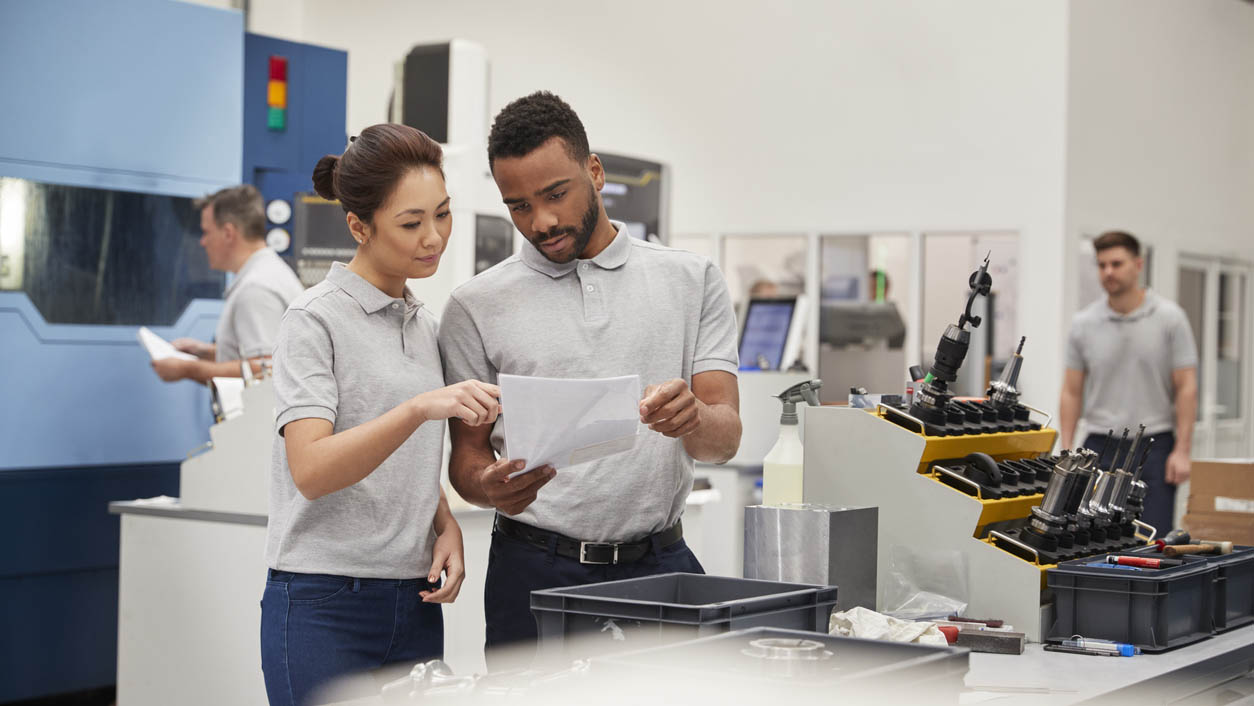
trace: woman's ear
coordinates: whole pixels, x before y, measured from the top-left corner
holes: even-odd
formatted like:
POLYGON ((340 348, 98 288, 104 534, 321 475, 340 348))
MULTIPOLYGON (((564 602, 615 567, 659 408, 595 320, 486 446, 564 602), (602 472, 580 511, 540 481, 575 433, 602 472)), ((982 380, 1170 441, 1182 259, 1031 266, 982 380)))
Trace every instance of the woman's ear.
POLYGON ((346 221, 352 236, 359 246, 365 245, 369 238, 369 227, 353 212, 346 213, 346 221))

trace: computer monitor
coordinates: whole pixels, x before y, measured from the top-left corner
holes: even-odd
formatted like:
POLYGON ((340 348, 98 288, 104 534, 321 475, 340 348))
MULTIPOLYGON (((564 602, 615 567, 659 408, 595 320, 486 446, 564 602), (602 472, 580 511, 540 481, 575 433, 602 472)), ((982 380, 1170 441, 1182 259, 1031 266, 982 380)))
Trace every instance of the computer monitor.
POLYGON ((799 348, 801 300, 797 297, 779 297, 775 298, 755 298, 750 300, 744 310, 739 347, 740 370, 774 370, 787 369, 795 361, 799 348))

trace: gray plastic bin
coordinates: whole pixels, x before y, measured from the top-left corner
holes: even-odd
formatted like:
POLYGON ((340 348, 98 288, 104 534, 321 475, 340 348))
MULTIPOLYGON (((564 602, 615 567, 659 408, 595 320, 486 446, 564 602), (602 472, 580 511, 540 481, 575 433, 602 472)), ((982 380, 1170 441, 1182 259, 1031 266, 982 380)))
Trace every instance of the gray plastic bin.
POLYGON ((1215 628, 1217 632, 1222 632, 1254 622, 1254 547, 1246 546, 1236 546, 1232 554, 1206 557, 1209 563, 1217 566, 1215 610, 1215 628))
POLYGON ((648 649, 611 655, 591 660, 591 675, 608 680, 671 686, 691 685, 696 696, 707 702, 755 703, 761 695, 778 702, 814 699, 818 702, 871 703, 871 698, 881 703, 957 703, 968 668, 969 651, 964 648, 848 638, 813 632, 755 628, 648 649))
POLYGON ((1048 632, 1047 641, 1058 641, 1076 635, 1133 644, 1148 652, 1160 652, 1208 638, 1215 630, 1215 583, 1218 567, 1199 557, 1186 557, 1183 565, 1156 570, 1146 569, 1135 571, 1101 564, 1103 557, 1090 557, 1062 563, 1058 567, 1047 571, 1047 586, 1055 593, 1055 619, 1048 632))
POLYGON ((661 644, 747 628, 762 627, 825 632, 831 610, 836 603, 837 587, 681 573, 672 573, 640 578, 537 591, 531 593, 531 608, 537 623, 540 654, 570 649, 566 643, 575 635, 597 636, 583 641, 575 656, 661 644))

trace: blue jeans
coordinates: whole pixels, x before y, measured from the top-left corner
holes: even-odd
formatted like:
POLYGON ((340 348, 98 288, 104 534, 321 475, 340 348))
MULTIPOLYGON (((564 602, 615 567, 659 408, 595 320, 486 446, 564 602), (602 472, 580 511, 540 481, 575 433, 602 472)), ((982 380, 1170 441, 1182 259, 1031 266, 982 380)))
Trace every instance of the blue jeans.
POLYGON ((683 539, 665 548, 656 546, 637 562, 615 565, 588 565, 493 531, 485 584, 486 660, 490 671, 528 666, 533 651, 523 646, 536 643, 538 629, 530 608, 530 593, 535 590, 579 585, 676 572, 703 574, 704 569, 683 539))
POLYGON ((270 706, 297 706, 308 703, 319 688, 337 677, 361 673, 398 662, 414 663, 443 657, 443 618, 440 604, 423 603, 418 592, 438 587, 424 578, 403 580, 367 579, 269 570, 261 605, 261 641, 262 667, 270 706))
MULTIPOLYGON (((1166 459, 1174 449, 1175 439, 1173 432, 1156 434, 1145 461, 1142 477, 1147 486, 1147 494, 1144 505, 1141 521, 1153 526, 1160 537, 1172 529, 1177 486, 1166 482, 1165 477, 1166 459)), ((1107 439, 1106 434, 1089 434, 1083 446, 1100 452, 1107 439)), ((1104 463, 1109 463, 1114 454, 1113 448, 1107 448, 1104 463)), ((1120 445, 1119 452, 1121 456, 1127 453, 1130 440, 1120 445)), ((1118 442, 1120 437, 1116 437, 1111 441, 1118 442)))

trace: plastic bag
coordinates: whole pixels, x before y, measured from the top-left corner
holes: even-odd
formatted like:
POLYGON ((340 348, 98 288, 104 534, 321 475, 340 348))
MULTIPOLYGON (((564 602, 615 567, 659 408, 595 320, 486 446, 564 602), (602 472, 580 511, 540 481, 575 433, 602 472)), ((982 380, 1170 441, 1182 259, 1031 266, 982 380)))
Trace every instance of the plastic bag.
POLYGON ((954 551, 917 550, 903 545, 892 545, 889 550, 889 571, 884 593, 883 614, 907 620, 926 620, 943 619, 953 614, 963 615, 969 601, 968 565, 965 553, 954 551))

